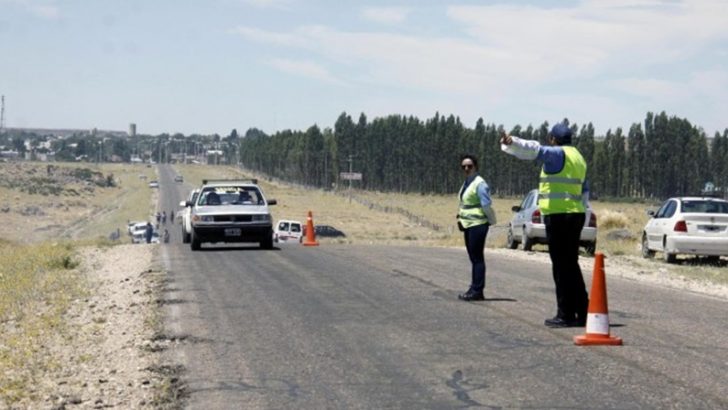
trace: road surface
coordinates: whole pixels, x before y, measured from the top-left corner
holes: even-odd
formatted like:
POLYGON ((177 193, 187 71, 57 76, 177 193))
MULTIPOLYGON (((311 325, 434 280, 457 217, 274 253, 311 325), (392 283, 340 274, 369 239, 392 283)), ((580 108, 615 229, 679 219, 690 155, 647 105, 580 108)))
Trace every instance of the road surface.
MULTIPOLYGON (((550 329, 543 326, 543 320, 554 315, 555 300, 549 265, 486 253, 487 273, 486 302, 463 303, 455 296, 469 285, 469 264, 464 249, 345 245, 324 244, 315 248, 286 243, 266 252, 253 245, 192 252, 174 225, 171 243, 162 247, 161 258, 169 274, 165 293, 166 332, 181 342, 168 352, 168 359, 185 367, 182 376, 188 395, 185 406, 195 409, 268 408, 322 409, 427 408, 728 408, 728 302, 723 299, 607 276, 612 333, 624 339, 624 347, 576 347, 572 336, 584 333, 584 328, 550 329)), ((161 209, 174 209, 192 186, 173 183, 173 168, 163 165, 160 169, 161 209)), ((584 277, 590 283, 590 271, 584 277)))

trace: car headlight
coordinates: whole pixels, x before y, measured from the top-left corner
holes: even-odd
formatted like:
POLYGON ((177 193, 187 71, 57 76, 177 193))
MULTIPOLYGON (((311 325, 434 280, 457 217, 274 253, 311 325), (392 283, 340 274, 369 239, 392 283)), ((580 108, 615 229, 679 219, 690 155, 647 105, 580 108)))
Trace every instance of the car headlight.
POLYGON ((194 215, 192 218, 193 221, 198 222, 214 222, 214 217, 212 216, 208 216, 202 215, 204 216, 194 215))
POLYGON ((253 215, 252 217, 252 221, 260 221, 264 222, 272 220, 269 214, 261 214, 259 215, 253 215))

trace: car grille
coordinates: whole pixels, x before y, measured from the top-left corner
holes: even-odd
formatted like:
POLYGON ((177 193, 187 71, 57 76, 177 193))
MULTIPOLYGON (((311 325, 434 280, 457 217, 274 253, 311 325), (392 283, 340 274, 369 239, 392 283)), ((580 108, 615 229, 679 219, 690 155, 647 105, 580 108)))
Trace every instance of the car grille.
POLYGON ((248 222, 252 221, 252 216, 250 215, 215 215, 214 217, 214 221, 217 222, 248 222))

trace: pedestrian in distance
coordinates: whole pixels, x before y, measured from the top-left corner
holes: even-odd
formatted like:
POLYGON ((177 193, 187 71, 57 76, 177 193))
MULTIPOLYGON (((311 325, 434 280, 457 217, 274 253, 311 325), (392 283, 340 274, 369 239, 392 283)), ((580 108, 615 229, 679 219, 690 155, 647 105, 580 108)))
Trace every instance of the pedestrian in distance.
POLYGON ((490 189, 486 182, 478 173, 478 162, 475 156, 469 154, 461 156, 460 165, 465 176, 465 180, 459 192, 459 210, 457 216, 459 230, 463 232, 465 245, 471 264, 471 283, 469 289, 464 293, 458 295, 459 299, 465 301, 475 301, 484 300, 484 294, 486 267, 484 255, 484 249, 489 226, 496 223, 496 217, 491 205, 490 189))
POLYGON ((147 244, 151 243, 151 242, 153 235, 154 229, 151 223, 152 222, 147 222, 147 224, 145 228, 145 239, 147 244))
POLYGON ((161 221, 163 225, 166 224, 166 220, 167 216, 166 211, 162 211, 161 221))
POLYGON ((171 210, 170 213, 170 222, 173 223, 175 222, 175 215, 174 210, 171 210))
POLYGON ((545 320, 544 324, 549 327, 580 327, 585 325, 588 306, 588 296, 579 263, 579 240, 585 220, 585 211, 588 207, 588 185, 586 179, 587 165, 579 150, 572 145, 572 132, 567 123, 563 122, 553 126, 548 136, 549 146, 543 146, 536 141, 525 140, 503 133, 500 140, 502 150, 518 158, 528 160, 537 160, 543 162, 539 183, 539 207, 544 220, 557 302, 557 312, 555 317, 545 320))
POLYGON ((163 242, 165 243, 169 243, 170 237, 169 231, 165 228, 164 231, 163 238, 163 242))

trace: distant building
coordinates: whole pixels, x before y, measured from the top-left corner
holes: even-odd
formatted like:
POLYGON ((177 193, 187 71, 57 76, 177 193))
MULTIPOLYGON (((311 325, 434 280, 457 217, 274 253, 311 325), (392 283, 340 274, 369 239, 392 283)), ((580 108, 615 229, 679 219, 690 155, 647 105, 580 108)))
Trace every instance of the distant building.
POLYGON ((128 134, 131 138, 132 137, 136 136, 136 124, 134 123, 130 123, 129 126, 129 130, 128 134))

